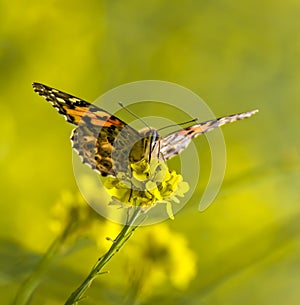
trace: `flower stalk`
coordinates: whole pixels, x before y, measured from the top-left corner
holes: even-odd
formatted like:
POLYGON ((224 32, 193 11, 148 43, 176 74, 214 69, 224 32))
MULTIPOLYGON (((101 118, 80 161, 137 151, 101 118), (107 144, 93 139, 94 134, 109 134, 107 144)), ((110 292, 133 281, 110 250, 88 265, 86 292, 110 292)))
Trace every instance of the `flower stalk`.
POLYGON ((97 276, 106 272, 101 272, 103 267, 107 264, 110 260, 122 247, 131 236, 135 230, 139 226, 135 224, 137 219, 141 215, 142 211, 140 208, 135 208, 133 212, 126 225, 122 229, 116 238, 107 252, 103 256, 99 258, 97 262, 91 270, 89 274, 79 287, 72 293, 65 303, 65 305, 76 305, 79 301, 83 299, 85 293, 92 283, 97 276))
POLYGON ((30 301, 44 274, 52 260, 52 259, 57 253, 65 242, 65 241, 73 230, 76 225, 74 222, 70 221, 65 227, 63 231, 59 234, 49 247, 44 255, 37 265, 34 270, 21 286, 14 300, 13 305, 27 305, 30 301))

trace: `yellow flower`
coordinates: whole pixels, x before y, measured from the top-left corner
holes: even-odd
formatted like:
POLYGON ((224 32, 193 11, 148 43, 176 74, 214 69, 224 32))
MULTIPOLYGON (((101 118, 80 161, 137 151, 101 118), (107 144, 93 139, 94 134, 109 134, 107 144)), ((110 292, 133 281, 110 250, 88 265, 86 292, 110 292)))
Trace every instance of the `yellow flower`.
MULTIPOLYGON (((153 158, 149 161, 145 159, 138 162, 130 164, 131 173, 120 173, 115 177, 109 177, 104 181, 104 185, 109 193, 112 197, 110 204, 128 207, 133 206, 150 207, 160 202, 170 203, 171 201, 175 202, 179 202, 177 196, 182 197, 189 189, 188 183, 184 182, 182 176, 174 171, 169 170, 165 162, 156 158, 153 158)), ((173 216, 170 207, 169 206, 168 211, 171 219, 173 216)))
POLYGON ((131 166, 133 177, 139 181, 143 181, 149 177, 150 169, 150 164, 145 160, 143 160, 136 163, 131 164, 131 166))
POLYGON ((166 224, 160 224, 154 226, 142 228, 141 234, 134 235, 136 236, 127 246, 124 253, 126 257, 126 272, 131 289, 138 287, 139 291, 135 291, 141 298, 145 297, 158 287, 168 282, 178 289, 186 289, 190 282, 196 275, 196 255, 188 246, 186 238, 181 234, 171 231, 166 224))

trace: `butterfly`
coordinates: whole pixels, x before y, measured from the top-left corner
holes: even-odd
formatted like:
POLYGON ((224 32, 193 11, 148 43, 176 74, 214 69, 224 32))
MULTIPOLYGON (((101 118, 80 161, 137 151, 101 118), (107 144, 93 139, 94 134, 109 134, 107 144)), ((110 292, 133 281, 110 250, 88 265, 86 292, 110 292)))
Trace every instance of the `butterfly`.
POLYGON ((120 119, 95 105, 69 94, 34 81, 33 86, 34 91, 43 97, 57 109, 59 113, 63 115, 68 122, 76 126, 72 133, 71 138, 72 146, 82 159, 82 162, 88 165, 103 176, 112 176, 116 177, 117 173, 128 170, 128 165, 137 162, 151 158, 151 156, 156 156, 165 161, 180 153, 188 146, 192 139, 209 131, 228 123, 247 118, 259 111, 257 110, 222 117, 195 124, 186 128, 171 133, 163 137, 159 135, 156 129, 152 128, 145 128, 139 131, 133 128, 120 119))

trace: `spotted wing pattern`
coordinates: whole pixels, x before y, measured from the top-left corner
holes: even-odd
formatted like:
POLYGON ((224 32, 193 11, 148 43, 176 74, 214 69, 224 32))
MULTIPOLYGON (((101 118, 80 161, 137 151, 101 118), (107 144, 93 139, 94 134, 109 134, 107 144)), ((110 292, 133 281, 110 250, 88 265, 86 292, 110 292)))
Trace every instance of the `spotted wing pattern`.
POLYGON ((258 110, 255 110, 247 112, 228 116, 227 116, 204 122, 197 124, 175 132, 171 133, 163 138, 160 139, 160 153, 166 161, 167 160, 178 154, 188 146, 192 139, 196 137, 201 134, 203 134, 216 128, 228 123, 247 118, 258 112, 258 110))
MULTIPOLYGON (((124 122, 106 111, 81 99, 39 83, 33 83, 33 90, 42 96, 48 101, 65 117, 68 122, 77 126, 73 131, 71 138, 72 145, 82 159, 82 161, 98 172, 103 176, 111 175, 115 176, 116 172, 122 169, 122 162, 116 164, 112 158, 112 154, 116 146, 121 151, 120 155, 129 156, 132 143, 138 142, 141 137, 138 131, 132 128, 124 122), (122 136, 118 137, 121 132, 122 136)), ((142 150, 137 158, 142 159, 143 154, 142 150)))

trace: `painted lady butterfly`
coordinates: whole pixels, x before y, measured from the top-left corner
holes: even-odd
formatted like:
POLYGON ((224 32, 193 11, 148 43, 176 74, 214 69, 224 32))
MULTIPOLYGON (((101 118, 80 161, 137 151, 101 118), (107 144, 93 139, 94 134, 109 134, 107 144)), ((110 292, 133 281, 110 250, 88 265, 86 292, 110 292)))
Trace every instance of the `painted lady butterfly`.
POLYGON ((187 147, 191 140, 201 134, 205 133, 222 125, 249 117, 259 111, 257 110, 227 116, 199 123, 169 134, 164 137, 160 137, 155 129, 150 128, 146 128, 140 131, 134 129, 118 118, 104 110, 79 98, 39 83, 33 83, 33 90, 42 96, 56 108, 60 114, 64 115, 67 121, 77 126, 73 131, 71 138, 72 145, 82 159, 82 161, 98 172, 103 176, 109 175, 114 176, 120 171, 126 172, 128 168, 128 164, 140 161, 149 158, 153 155, 159 156, 162 160, 167 160, 178 154, 187 147))

